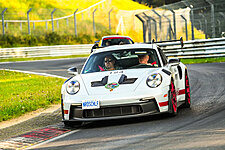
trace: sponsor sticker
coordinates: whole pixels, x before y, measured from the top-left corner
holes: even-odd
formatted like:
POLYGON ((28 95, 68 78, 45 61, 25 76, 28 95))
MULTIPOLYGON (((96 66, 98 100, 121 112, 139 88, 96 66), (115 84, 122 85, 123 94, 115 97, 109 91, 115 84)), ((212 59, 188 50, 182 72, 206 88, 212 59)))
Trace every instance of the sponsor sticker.
POLYGON ((111 83, 109 83, 105 85, 105 88, 111 90, 109 91, 113 91, 115 88, 119 87, 119 83, 113 82, 111 83))

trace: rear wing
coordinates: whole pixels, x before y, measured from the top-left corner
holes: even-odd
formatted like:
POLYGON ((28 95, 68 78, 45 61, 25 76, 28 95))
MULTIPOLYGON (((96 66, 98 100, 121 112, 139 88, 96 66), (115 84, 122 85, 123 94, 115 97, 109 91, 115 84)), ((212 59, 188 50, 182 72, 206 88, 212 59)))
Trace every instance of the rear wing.
MULTIPOLYGON (((170 45, 169 42, 175 42, 180 41, 181 48, 183 48, 184 44, 183 42, 183 38, 181 36, 179 40, 174 40, 160 41, 155 41, 154 39, 150 42, 146 42, 146 44, 151 44, 164 43, 168 43, 166 44, 165 45, 169 44, 167 45, 170 45)), ((160 47, 160 44, 159 45, 160 47)))

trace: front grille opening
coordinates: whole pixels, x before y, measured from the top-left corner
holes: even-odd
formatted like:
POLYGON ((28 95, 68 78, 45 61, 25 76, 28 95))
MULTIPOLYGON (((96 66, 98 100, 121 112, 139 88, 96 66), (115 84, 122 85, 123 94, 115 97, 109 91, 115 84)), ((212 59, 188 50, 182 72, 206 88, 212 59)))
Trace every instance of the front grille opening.
POLYGON ((104 117, 118 116, 129 115, 138 114, 143 112, 141 108, 141 106, 135 105, 131 106, 127 106, 113 107, 104 108, 89 110, 83 110, 83 117, 86 118, 104 117))

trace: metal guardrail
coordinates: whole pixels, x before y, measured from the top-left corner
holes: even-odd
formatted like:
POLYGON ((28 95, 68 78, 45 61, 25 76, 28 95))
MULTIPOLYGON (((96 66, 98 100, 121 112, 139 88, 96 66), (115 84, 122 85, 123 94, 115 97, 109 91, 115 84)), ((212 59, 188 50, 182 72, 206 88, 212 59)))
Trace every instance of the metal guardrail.
POLYGON ((9 48, 1 48, 0 51, 0 59, 5 58, 11 58, 15 57, 19 58, 24 57, 22 58, 39 57, 46 57, 51 56, 49 57, 60 56, 76 55, 81 54, 90 54, 91 46, 92 48, 93 44, 83 44, 81 45, 68 45, 50 46, 31 47, 9 48))
MULTIPOLYGON (((182 49, 180 43, 181 42, 156 43, 158 44, 168 57, 187 58, 197 58, 218 57, 225 57, 225 38, 216 38, 212 39, 198 40, 188 41, 184 41, 184 45, 182 49)), ((69 45, 49 46, 31 47, 9 48, 1 48, 0 51, 0 59, 18 57, 16 58, 23 57, 32 57, 61 56, 73 55, 84 54, 90 54, 91 48, 94 44, 84 44, 80 45, 69 45)))
POLYGON ((180 42, 176 42, 162 43, 156 44, 160 46, 168 57, 187 58, 200 58, 219 57, 225 57, 225 38, 216 38, 212 39, 196 40, 187 41, 184 41, 184 45, 181 49, 180 42))

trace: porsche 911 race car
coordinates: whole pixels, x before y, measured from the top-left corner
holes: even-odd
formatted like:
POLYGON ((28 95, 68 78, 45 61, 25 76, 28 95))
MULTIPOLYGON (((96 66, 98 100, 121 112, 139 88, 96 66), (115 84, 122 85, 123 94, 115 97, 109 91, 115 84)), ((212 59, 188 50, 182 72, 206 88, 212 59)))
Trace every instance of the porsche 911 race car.
POLYGON ((109 36, 103 36, 101 40, 100 41, 96 41, 91 50, 91 54, 94 50, 95 49, 101 47, 105 47, 115 45, 133 44, 134 44, 133 40, 128 36, 115 35, 111 35, 109 36))
POLYGON ((79 123, 86 121, 104 120, 145 116, 155 114, 164 113, 168 113, 172 115, 176 115, 178 106, 182 105, 186 107, 190 107, 190 90, 187 67, 178 59, 172 58, 168 59, 160 48, 155 44, 130 44, 126 45, 121 45, 113 46, 97 49, 88 57, 79 75, 75 67, 68 69, 69 73, 75 75, 64 83, 61 90, 62 98, 62 111, 63 121, 65 125, 70 125, 72 122, 79 123), (144 64, 142 60, 147 60, 144 64))

